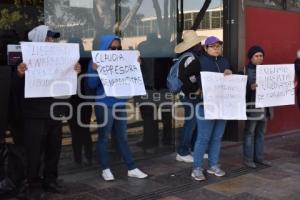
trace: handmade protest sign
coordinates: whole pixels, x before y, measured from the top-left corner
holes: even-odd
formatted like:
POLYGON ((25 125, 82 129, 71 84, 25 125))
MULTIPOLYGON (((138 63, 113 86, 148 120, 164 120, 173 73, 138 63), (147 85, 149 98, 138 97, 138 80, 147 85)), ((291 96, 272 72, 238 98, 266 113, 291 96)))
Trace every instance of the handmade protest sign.
POLYGON ((61 43, 30 42, 22 42, 21 47, 23 59, 23 63, 27 64, 27 69, 25 73, 25 98, 48 97, 56 97, 76 94, 77 86, 77 74, 74 69, 75 64, 77 63, 80 57, 79 52, 79 44, 61 43))
POLYGON ((246 90, 247 76, 243 75, 230 75, 225 77, 223 73, 205 72, 201 72, 201 79, 203 96, 204 104, 204 111, 205 119, 213 119, 236 120, 246 120, 246 90))
POLYGON ((105 92, 106 96, 119 97, 127 97, 132 96, 145 95, 146 93, 140 66, 138 62, 139 52, 137 51, 117 51, 92 51, 93 62, 97 64, 98 68, 97 67, 98 74, 103 85, 105 92))
POLYGON ((257 65, 256 72, 256 82, 257 86, 256 91, 256 100, 255 104, 256 108, 269 107, 295 104, 295 92, 294 85, 295 71, 294 64, 278 64, 276 65, 257 65))

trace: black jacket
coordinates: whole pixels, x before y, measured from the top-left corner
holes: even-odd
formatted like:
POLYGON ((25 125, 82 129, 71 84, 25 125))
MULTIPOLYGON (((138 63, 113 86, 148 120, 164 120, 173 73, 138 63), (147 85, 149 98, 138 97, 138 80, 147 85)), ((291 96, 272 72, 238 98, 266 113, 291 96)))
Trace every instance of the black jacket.
POLYGON ((247 116, 250 117, 257 117, 261 116, 263 117, 262 120, 274 118, 273 117, 273 110, 270 108, 255 108, 256 95, 256 91, 255 90, 251 90, 251 84, 257 83, 256 82, 256 65, 249 63, 246 67, 246 74, 248 77, 246 94, 247 112, 247 116))
MULTIPOLYGON (((190 96, 190 97, 199 89, 201 84, 200 81, 200 77, 201 65, 199 60, 199 56, 193 53, 194 57, 187 57, 182 59, 179 65, 179 79, 183 82, 182 91, 185 95, 186 96, 190 96)), ((201 100, 199 95, 198 100, 201 100)))

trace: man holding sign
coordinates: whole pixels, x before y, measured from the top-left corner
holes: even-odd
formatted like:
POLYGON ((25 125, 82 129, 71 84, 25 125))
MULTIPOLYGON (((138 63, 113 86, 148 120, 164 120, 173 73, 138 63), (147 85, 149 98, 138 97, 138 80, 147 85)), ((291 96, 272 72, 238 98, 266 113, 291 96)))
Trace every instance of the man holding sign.
MULTIPOLYGON (((41 185, 46 191, 53 192, 62 192, 63 188, 57 183, 58 169, 58 164, 60 156, 61 144, 61 120, 53 120, 53 116, 50 112, 53 104, 58 101, 52 98, 50 93, 48 97, 40 96, 32 96, 25 98, 23 103, 24 135, 24 141, 28 163, 27 169, 28 191, 29 199, 40 199, 43 193, 41 189, 41 185), (44 166, 43 175, 43 179, 41 179, 39 171, 41 166, 44 166), (44 153, 43 164, 41 162, 44 153)), ((40 25, 29 32, 28 37, 31 42, 43 44, 48 47, 50 42, 53 42, 60 37, 60 33, 48 30, 48 26, 40 25)), ((23 62, 17 66, 17 75, 20 82, 25 82, 25 89, 26 87, 26 80, 32 74, 43 71, 43 67, 40 62, 35 64, 36 68, 29 70, 33 64, 26 62, 29 60, 23 59, 23 62)), ((77 78, 76 73, 80 73, 82 67, 76 62, 71 66, 71 70, 75 70, 75 78, 77 78)), ((43 52, 44 49, 40 49, 36 54, 43 52)), ((59 112, 56 114, 63 114, 60 110, 54 109, 59 112)), ((60 62, 65 63, 64 58, 60 62)), ((44 60, 48 60, 47 56, 44 60)), ((31 55, 34 57, 35 53, 31 55)), ((62 68, 65 66, 59 66, 62 68)), ((49 49, 50 52, 51 47, 49 49)))
POLYGON ((125 106, 128 99, 124 96, 145 95, 145 89, 139 65, 136 64, 138 56, 135 57, 131 55, 131 64, 129 58, 130 52, 123 52, 122 49, 120 38, 114 35, 104 35, 100 40, 99 49, 103 51, 92 51, 93 62, 89 62, 87 84, 90 89, 96 89, 96 103, 95 110, 98 126, 98 137, 97 150, 102 170, 102 176, 105 181, 110 181, 115 180, 108 163, 109 159, 107 150, 108 146, 108 137, 114 128, 115 137, 117 141, 118 149, 123 159, 126 163, 128 170, 128 176, 136 178, 146 178, 148 175, 139 170, 136 166, 127 142, 127 115, 125 106))

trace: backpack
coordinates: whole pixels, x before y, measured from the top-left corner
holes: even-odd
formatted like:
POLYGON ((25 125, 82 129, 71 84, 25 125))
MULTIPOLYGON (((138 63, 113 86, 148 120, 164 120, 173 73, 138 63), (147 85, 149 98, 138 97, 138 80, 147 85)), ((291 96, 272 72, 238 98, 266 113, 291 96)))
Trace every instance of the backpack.
POLYGON ((191 52, 187 52, 183 54, 175 61, 176 62, 172 65, 167 77, 167 86, 170 92, 175 93, 175 94, 180 92, 183 84, 181 80, 179 78, 179 67, 182 60, 187 57, 194 57, 194 56, 191 52))

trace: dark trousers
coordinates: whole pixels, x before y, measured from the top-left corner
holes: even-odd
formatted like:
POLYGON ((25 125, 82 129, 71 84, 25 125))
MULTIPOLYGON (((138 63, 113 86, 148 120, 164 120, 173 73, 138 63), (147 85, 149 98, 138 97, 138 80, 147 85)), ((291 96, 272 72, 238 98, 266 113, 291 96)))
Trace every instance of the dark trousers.
POLYGON ((27 156, 27 176, 29 184, 35 184, 40 181, 40 167, 43 166, 43 177, 45 182, 51 182, 56 181, 58 174, 58 164, 60 156, 62 136, 61 131, 61 122, 48 119, 33 119, 27 118, 24 125, 25 143, 25 148, 27 156))
POLYGON ((11 83, 11 66, 0 66, 0 92, 1 90, 0 107, 0 143, 4 142, 5 132, 7 127, 8 117, 8 111, 9 99, 11 83))
MULTIPOLYGON (((157 120, 157 111, 150 105, 151 106, 145 105, 141 105, 143 106, 140 106, 141 115, 143 119, 143 125, 144 131, 143 138, 142 142, 144 147, 148 147, 157 146, 159 142, 159 125, 158 127, 159 120, 157 120)), ((171 111, 169 112, 162 112, 163 132, 162 143, 168 145, 172 143, 172 115, 171 111)))
POLYGON ((85 106, 81 107, 80 118, 78 118, 77 112, 77 108, 79 104, 79 100, 77 99, 78 101, 74 102, 74 100, 72 103, 74 112, 69 124, 72 136, 72 145, 75 163, 76 162, 80 164, 82 163, 82 152, 84 148, 84 154, 86 159, 90 162, 91 162, 92 158, 92 141, 91 134, 89 128, 83 127, 78 123, 80 119, 82 124, 87 125, 89 126, 92 113, 92 106, 85 106))

